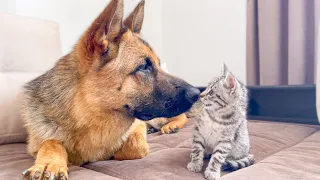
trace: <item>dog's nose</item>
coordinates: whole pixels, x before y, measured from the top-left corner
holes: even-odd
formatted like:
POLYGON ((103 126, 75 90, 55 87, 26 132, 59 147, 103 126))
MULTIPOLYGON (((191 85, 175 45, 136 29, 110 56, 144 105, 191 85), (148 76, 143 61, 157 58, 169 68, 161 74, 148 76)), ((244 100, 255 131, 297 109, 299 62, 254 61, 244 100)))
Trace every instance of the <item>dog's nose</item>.
POLYGON ((191 103, 195 103, 199 98, 200 92, 198 88, 192 87, 190 89, 189 87, 186 91, 186 95, 185 93, 186 97, 186 99, 191 103))

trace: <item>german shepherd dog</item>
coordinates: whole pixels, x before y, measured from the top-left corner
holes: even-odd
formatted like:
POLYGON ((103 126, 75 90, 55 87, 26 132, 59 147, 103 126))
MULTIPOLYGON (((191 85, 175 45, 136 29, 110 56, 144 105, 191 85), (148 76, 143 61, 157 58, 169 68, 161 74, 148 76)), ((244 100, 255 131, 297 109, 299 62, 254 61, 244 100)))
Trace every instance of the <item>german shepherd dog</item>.
POLYGON ((59 60, 54 67, 34 80, 26 84, 24 91, 24 100, 22 112, 26 127, 29 134, 28 143, 28 152, 36 158, 34 165, 22 173, 24 179, 68 179, 68 163, 79 165, 89 162, 109 159, 113 157, 120 160, 141 158, 147 155, 150 150, 146 140, 146 126, 144 122, 159 117, 178 119, 185 112, 196 102, 199 96, 199 90, 180 79, 164 72, 160 67, 160 62, 154 51, 139 35, 142 26, 144 15, 144 1, 140 2, 133 12, 123 21, 123 0, 112 0, 108 5, 81 37, 71 52, 59 60))

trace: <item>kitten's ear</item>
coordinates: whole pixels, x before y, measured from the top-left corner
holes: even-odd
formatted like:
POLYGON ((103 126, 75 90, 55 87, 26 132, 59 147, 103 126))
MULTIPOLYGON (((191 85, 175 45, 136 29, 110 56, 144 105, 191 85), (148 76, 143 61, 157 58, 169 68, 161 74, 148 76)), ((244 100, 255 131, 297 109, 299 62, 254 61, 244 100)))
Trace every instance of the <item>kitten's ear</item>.
POLYGON ((226 76, 229 71, 228 70, 224 62, 222 65, 222 69, 221 74, 225 76, 226 76))
POLYGON ((227 72, 227 75, 226 73, 224 84, 226 88, 231 90, 233 92, 235 90, 236 86, 236 80, 235 78, 231 73, 227 72))

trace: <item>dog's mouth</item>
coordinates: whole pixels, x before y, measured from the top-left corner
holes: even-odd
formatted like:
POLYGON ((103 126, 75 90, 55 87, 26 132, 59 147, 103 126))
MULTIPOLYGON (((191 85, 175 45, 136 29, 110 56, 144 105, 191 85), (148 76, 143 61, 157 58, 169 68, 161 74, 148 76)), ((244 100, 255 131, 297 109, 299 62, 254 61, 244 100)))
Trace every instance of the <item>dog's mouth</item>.
POLYGON ((156 117, 155 115, 144 113, 136 111, 135 110, 133 114, 134 116, 135 117, 141 120, 146 121, 153 119, 156 117))
POLYGON ((181 114, 189 110, 196 101, 198 100, 199 96, 199 90, 194 88, 195 89, 190 90, 190 92, 184 89, 180 90, 181 91, 174 96, 169 97, 161 96, 157 95, 157 93, 151 98, 154 98, 150 100, 151 96, 149 99, 142 102, 141 99, 137 105, 131 107, 130 111, 134 117, 144 121, 146 121, 159 117, 167 118, 171 118, 181 114))
POLYGON ((151 120, 155 118, 160 117, 170 118, 178 115, 185 112, 189 109, 190 109, 192 104, 188 103, 184 102, 186 103, 175 105, 177 106, 170 106, 161 110, 160 109, 160 108, 145 109, 135 110, 133 112, 133 116, 143 121, 146 121, 151 120))

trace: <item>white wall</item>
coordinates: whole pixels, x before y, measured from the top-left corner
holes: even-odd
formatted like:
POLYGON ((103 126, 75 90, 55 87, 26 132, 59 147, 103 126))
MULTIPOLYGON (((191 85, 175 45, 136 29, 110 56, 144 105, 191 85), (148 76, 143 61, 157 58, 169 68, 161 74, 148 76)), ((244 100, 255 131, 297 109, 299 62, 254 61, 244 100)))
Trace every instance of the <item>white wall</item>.
POLYGON ((8 12, 8 0, 0 0, 0 12, 8 12))
POLYGON ((165 55, 162 59, 168 62, 168 68, 170 72, 185 79, 192 84, 198 86, 206 86, 209 81, 220 73, 221 65, 224 61, 229 68, 239 79, 245 83, 246 79, 246 0, 163 0, 163 44, 165 55))
POLYGON ((0 0, 0 12, 10 13, 14 13, 15 11, 15 0, 0 0))
MULTIPOLYGON (((63 54, 68 53, 73 47, 80 36, 105 7, 108 4, 109 0, 38 0, 15 0, 16 8, 15 13, 19 15, 34 17, 44 19, 55 20, 53 21, 59 22, 63 54)), ((148 14, 145 19, 145 23, 142 32, 144 35, 161 54, 162 52, 161 25, 162 12, 161 9, 161 2, 156 0, 150 0, 146 5, 146 14, 148 14)), ((125 0, 125 15, 129 14, 135 7, 138 4, 139 0, 125 0)))
MULTIPOLYGON (((145 20, 142 34, 155 50, 162 61, 167 63, 169 72, 180 77, 197 86, 206 86, 209 80, 220 73, 221 64, 225 62, 229 68, 241 81, 245 82, 246 78, 246 63, 245 59, 246 43, 245 31, 246 25, 246 0, 146 0, 145 15, 145 20)), ((59 23, 63 53, 68 53, 80 36, 95 18, 103 9, 110 0, 0 0, 1 11, 39 18, 53 20, 59 23), (2 8, 7 5, 7 8, 2 8)), ((125 0, 125 14, 131 12, 140 0, 125 0)))

